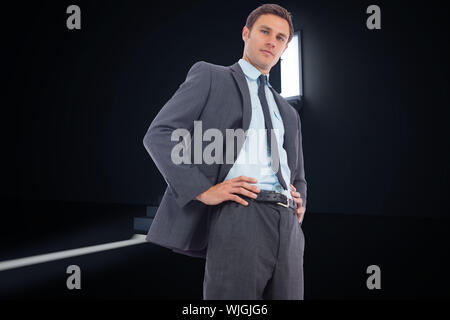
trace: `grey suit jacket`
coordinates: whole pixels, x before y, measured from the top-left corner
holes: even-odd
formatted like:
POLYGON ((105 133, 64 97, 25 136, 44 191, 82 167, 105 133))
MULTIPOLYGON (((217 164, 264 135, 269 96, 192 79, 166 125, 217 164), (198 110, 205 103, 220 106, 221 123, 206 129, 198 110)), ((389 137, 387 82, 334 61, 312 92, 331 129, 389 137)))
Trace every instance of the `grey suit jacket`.
MULTIPOLYGON (((193 139, 194 121, 202 121, 202 131, 212 128, 220 130, 225 138, 226 129, 242 129, 247 132, 251 118, 251 103, 248 85, 243 72, 238 63, 228 67, 216 65, 201 61, 194 64, 189 71, 186 79, 171 98, 163 107, 152 122, 143 140, 145 146, 168 185, 146 238, 150 242, 169 248, 176 252, 196 257, 206 257, 210 213, 218 206, 208 206, 194 198, 214 185, 223 181, 233 164, 227 163, 224 158, 223 164, 193 164, 174 164, 171 159, 172 148, 180 142, 171 140, 171 135, 174 129, 183 128, 189 130, 193 139)), ((305 209, 307 184, 305 179, 300 118, 298 112, 272 88, 273 94, 283 120, 285 129, 284 144, 291 173, 290 181, 301 195, 305 209)), ((239 154, 238 147, 234 154, 234 162, 239 154)), ((211 142, 202 142, 203 148, 211 142)))

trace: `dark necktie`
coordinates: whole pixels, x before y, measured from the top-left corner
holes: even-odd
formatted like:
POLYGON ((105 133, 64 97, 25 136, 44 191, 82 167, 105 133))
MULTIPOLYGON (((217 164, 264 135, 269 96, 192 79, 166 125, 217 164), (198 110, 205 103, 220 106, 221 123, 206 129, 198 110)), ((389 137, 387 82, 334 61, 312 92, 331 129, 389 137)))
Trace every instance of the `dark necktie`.
POLYGON ((276 137, 273 131, 273 127, 268 104, 266 98, 265 91, 266 75, 261 74, 259 78, 258 96, 261 103, 262 108, 264 116, 265 124, 267 132, 267 143, 270 154, 271 154, 272 166, 281 185, 285 190, 288 190, 287 186, 283 178, 281 171, 280 164, 280 160, 278 150, 278 145, 276 137))

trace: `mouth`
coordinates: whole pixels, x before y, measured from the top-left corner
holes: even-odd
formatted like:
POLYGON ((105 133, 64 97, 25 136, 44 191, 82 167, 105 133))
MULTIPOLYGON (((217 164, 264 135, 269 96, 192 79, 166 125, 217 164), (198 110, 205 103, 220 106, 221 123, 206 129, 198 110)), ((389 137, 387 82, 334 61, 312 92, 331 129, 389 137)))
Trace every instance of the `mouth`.
POLYGON ((264 50, 260 50, 263 52, 272 56, 274 55, 270 52, 271 51, 264 50))

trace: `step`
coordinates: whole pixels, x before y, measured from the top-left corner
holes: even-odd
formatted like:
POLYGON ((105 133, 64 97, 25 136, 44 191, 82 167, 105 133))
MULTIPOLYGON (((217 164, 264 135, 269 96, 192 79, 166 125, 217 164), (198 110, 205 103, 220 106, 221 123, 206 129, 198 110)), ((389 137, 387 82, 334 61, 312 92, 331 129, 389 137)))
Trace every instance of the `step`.
POLYGON ((156 206, 147 206, 146 209, 146 216, 149 217, 154 218, 157 210, 159 208, 156 206))
POLYGON ((153 220, 153 218, 147 217, 136 217, 135 216, 133 225, 134 231, 135 233, 140 234, 147 234, 151 224, 153 220))

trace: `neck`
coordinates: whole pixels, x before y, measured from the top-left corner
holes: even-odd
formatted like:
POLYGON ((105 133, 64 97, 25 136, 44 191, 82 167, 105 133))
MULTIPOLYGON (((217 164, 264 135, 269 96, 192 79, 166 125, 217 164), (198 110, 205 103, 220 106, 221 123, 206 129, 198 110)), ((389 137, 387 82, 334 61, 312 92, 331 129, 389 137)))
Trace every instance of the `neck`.
POLYGON ((259 67, 259 66, 255 64, 244 54, 245 55, 241 58, 243 59, 251 64, 259 71, 264 75, 268 75, 270 70, 271 69, 263 69, 259 67))

